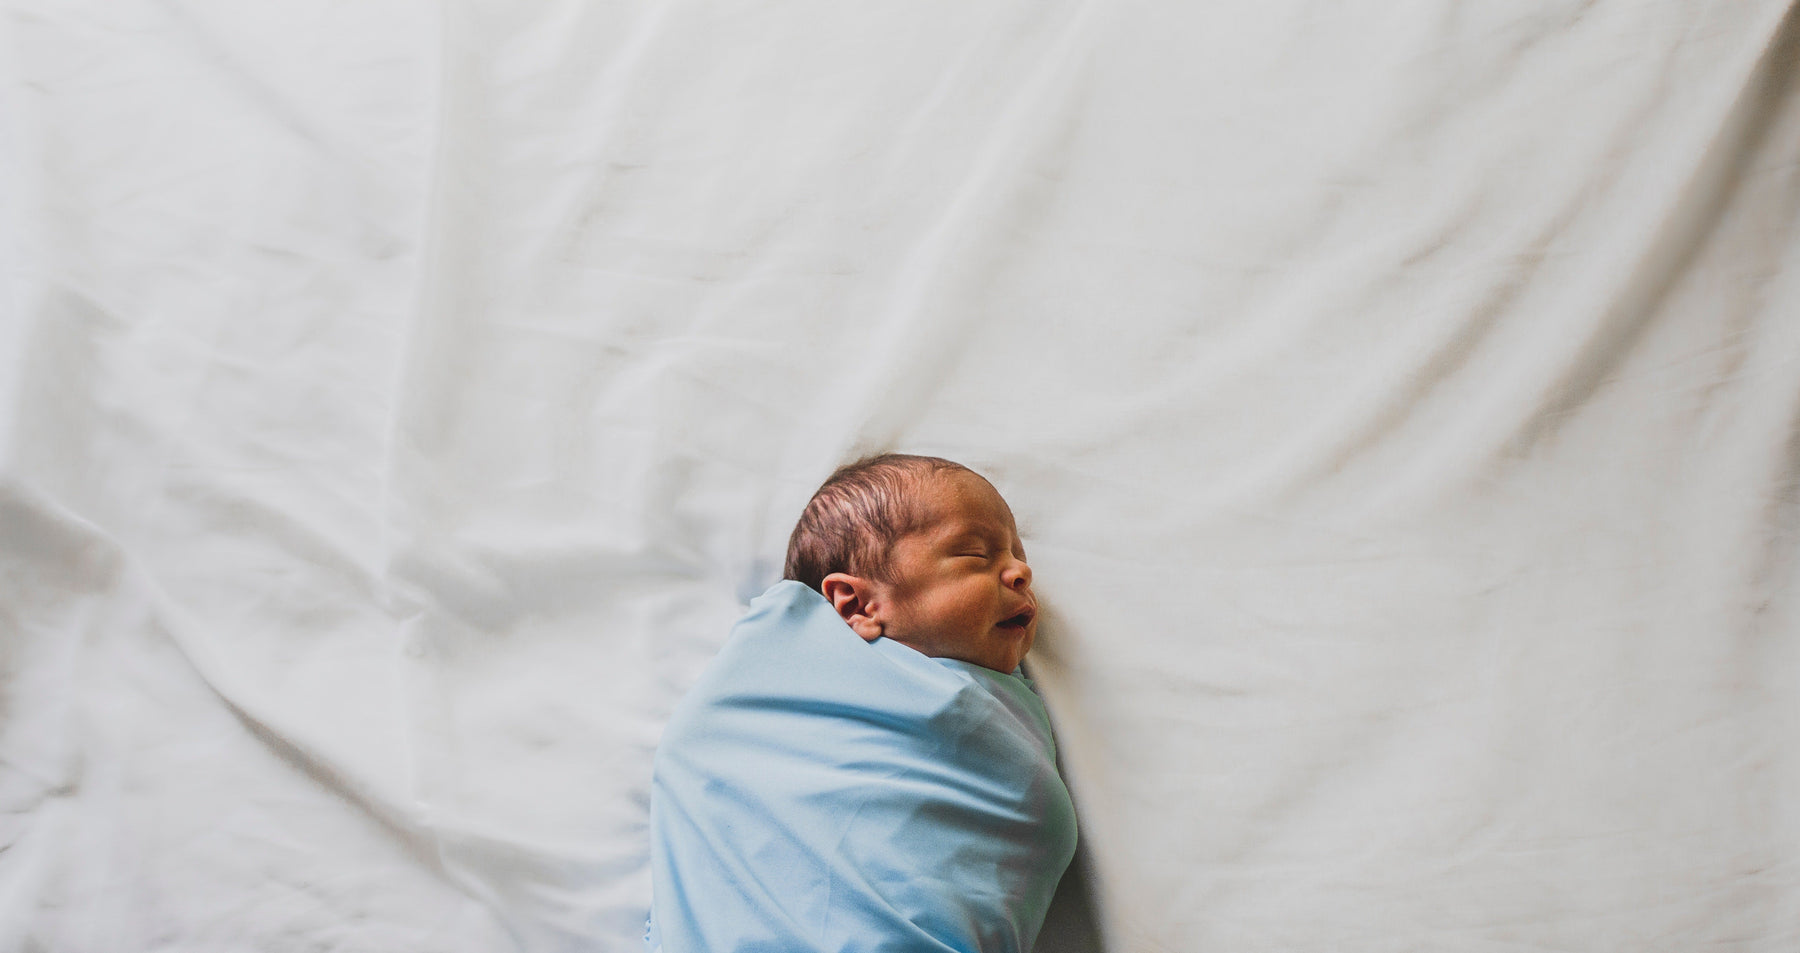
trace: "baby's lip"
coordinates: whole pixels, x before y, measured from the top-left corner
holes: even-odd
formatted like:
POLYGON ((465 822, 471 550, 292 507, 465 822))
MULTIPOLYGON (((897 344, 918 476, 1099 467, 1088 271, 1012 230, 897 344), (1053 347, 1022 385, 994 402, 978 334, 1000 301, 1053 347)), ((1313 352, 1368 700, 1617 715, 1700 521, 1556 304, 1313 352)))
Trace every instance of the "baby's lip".
POLYGON ((1035 606, 1027 605, 1021 610, 1001 620, 996 626, 1003 628, 1020 629, 1028 627, 1035 618, 1036 610, 1035 606))

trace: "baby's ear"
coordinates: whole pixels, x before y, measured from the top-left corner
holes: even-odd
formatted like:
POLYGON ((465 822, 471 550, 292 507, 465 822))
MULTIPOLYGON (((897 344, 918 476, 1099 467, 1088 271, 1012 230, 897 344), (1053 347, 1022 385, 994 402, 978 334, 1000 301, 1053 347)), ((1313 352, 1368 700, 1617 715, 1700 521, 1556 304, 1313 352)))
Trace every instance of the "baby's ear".
POLYGON ((844 573, 832 573, 821 581, 821 591, 843 620, 866 641, 873 641, 882 635, 882 624, 872 613, 873 607, 870 600, 873 591, 869 580, 844 573))

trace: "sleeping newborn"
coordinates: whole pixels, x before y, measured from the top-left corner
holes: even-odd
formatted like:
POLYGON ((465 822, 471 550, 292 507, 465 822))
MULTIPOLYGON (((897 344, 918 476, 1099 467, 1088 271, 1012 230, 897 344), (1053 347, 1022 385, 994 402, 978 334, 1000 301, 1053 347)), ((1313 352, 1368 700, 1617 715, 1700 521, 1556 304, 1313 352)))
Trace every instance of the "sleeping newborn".
POLYGON ((656 754, 651 804, 653 903, 646 943, 668 953, 747 951, 1030 951, 1076 842, 1075 815, 1059 774, 1047 712, 1019 667, 1036 637, 1037 609, 1025 556, 1010 509, 986 479, 947 459, 887 454, 842 467, 813 495, 792 535, 784 580, 760 596, 672 717, 656 754))

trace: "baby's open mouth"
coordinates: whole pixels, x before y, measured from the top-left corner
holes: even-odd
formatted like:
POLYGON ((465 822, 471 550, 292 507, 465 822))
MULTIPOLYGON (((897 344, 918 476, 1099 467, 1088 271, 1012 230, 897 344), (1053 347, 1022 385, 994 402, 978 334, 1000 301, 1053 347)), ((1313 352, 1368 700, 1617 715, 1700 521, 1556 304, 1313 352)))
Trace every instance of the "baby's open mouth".
POLYGON ((1027 609, 998 623, 998 627, 1010 629, 1022 629, 1030 623, 1035 613, 1033 609, 1027 609))

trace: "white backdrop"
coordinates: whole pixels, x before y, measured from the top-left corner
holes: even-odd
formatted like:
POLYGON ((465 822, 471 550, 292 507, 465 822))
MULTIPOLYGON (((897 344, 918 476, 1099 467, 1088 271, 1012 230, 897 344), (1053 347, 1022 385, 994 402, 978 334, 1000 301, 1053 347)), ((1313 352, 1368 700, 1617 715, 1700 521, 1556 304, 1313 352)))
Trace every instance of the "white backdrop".
POLYGON ((1060 732, 1110 951, 1783 950, 1800 943, 1800 64, 1800 26, 1781 0, 1059 2, 1055 0, 257 3, 17 0, 6 5, 0 231, 6 264, 0 362, 0 948, 31 951, 636 950, 646 906, 648 764, 663 721, 748 599, 774 579, 792 519, 833 464, 870 449, 942 453, 989 473, 1019 513, 1048 612, 1035 661, 1060 732))

